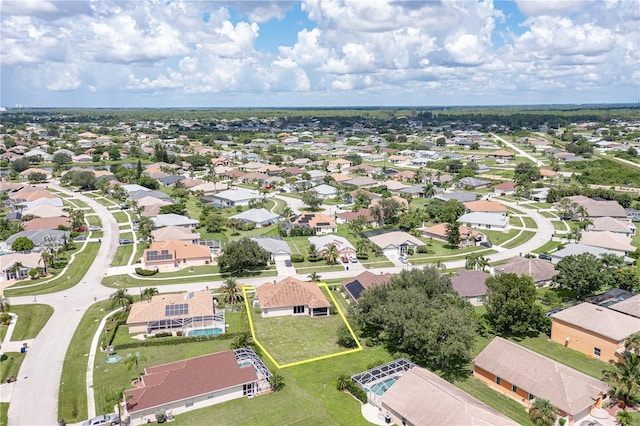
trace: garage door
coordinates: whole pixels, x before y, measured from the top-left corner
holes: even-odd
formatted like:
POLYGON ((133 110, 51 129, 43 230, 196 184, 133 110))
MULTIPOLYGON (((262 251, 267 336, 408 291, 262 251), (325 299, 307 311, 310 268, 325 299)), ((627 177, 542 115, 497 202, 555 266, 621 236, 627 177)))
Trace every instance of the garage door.
POLYGON ((396 248, 388 248, 383 250, 383 254, 386 256, 397 256, 398 254, 398 249, 396 248))
POLYGON ((288 254, 278 254, 274 255, 274 261, 279 261, 290 260, 290 255, 288 254))

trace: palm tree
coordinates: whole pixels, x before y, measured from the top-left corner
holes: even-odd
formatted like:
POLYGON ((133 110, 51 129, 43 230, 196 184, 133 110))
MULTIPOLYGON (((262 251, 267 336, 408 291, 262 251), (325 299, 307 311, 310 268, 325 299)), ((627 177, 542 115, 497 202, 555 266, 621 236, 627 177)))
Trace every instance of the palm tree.
POLYGON ((480 270, 485 271, 485 269, 489 264, 488 260, 484 256, 474 253, 472 253, 466 257, 465 269, 470 270, 480 270))
POLYGON ((307 249, 308 253, 308 256, 311 258, 317 257, 318 256, 318 252, 316 244, 310 243, 307 249))
POLYGON ((366 256, 368 255, 369 247, 369 242, 363 239, 359 239, 356 243, 356 248, 357 256, 366 256))
POLYGON ((238 285, 236 277, 232 277, 227 278, 224 282, 224 284, 221 288, 223 296, 225 303, 233 305, 236 304, 241 303, 244 299, 240 286, 238 285))
POLYGON ((573 239, 575 243, 578 243, 580 240, 582 236, 582 233, 579 227, 576 227, 569 232, 568 237, 569 240, 573 239))
POLYGON ((555 408, 547 399, 537 398, 532 405, 529 411, 529 416, 533 423, 537 426, 553 426, 557 417, 555 408))
POLYGON ((141 295, 141 299, 149 301, 151 301, 152 297, 159 294, 159 292, 157 288, 153 287, 148 287, 150 288, 145 288, 141 295))
POLYGON ((7 271, 15 276, 15 279, 20 279, 19 272, 20 274, 20 270, 24 268, 24 265, 21 263, 23 262, 14 262, 12 266, 7 271))
POLYGON ((613 269, 616 269, 623 265, 623 258, 612 253, 605 253, 600 256, 603 265, 606 270, 609 271, 613 269))
POLYGON ((321 276, 316 272, 312 272, 312 273, 308 275, 308 277, 309 281, 314 282, 319 282, 321 278, 321 276))
POLYGON ((8 313, 10 309, 10 303, 9 299, 4 296, 5 295, 0 295, 0 313, 8 313))
POLYGON ((614 369, 604 372, 603 380, 611 385, 611 395, 621 401, 627 406, 633 406, 636 402, 640 401, 640 356, 630 351, 626 350, 623 354, 623 358, 621 362, 612 362, 614 369))
POLYGON ((284 218, 289 219, 294 216, 294 213, 291 207, 287 206, 288 207, 285 207, 282 213, 282 215, 284 218))
POLYGON ((328 245, 323 256, 326 262, 331 265, 336 263, 339 256, 339 251, 335 244, 334 245, 333 243, 328 245))
POLYGON ((588 217, 583 217, 579 222, 579 227, 584 230, 586 230, 587 227, 594 224, 594 223, 592 219, 588 217))
POLYGON ((446 264, 443 261, 439 260, 433 265, 436 267, 436 268, 442 270, 440 271, 445 271, 447 268, 446 264))
POLYGON ((119 289, 110 296, 111 304, 112 308, 118 305, 124 310, 128 310, 130 306, 133 302, 133 296, 127 293, 127 289, 119 289))
POLYGON ((616 418, 618 425, 623 426, 630 426, 634 424, 634 421, 632 416, 631 413, 623 410, 624 411, 620 411, 616 414, 616 418))
POLYGON ((132 353, 128 353, 125 362, 125 364, 130 371, 134 367, 135 367, 138 383, 141 379, 141 376, 139 368, 139 364, 146 361, 146 357, 140 354, 140 352, 132 353))
POLYGON ((349 375, 343 373, 338 376, 336 381, 336 385, 338 390, 344 390, 348 388, 349 384, 350 381, 351 383, 351 379, 349 375))
POLYGON ((625 345, 625 350, 636 354, 640 354, 640 333, 634 333, 627 338, 625 345))
POLYGON ((423 188, 423 194, 425 198, 431 198, 436 194, 436 190, 434 185, 431 183, 427 183, 423 188))
POLYGON ((559 206, 561 210, 562 215, 565 216, 570 215, 571 211, 571 204, 572 204, 571 200, 565 197, 566 198, 562 198, 559 202, 559 206))

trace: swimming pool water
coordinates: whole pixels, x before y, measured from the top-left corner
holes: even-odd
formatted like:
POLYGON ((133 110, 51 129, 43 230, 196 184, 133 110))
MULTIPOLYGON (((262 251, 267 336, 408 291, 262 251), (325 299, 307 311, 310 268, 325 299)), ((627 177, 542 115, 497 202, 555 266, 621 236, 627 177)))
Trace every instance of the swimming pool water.
POLYGON ((212 335, 217 335, 222 333, 222 329, 220 328, 207 328, 205 329, 201 329, 193 330, 188 332, 188 336, 193 336, 212 335))
POLYGON ((388 378, 380 382, 376 383, 370 388, 371 392, 375 393, 376 395, 381 396, 398 380, 398 377, 391 377, 393 378, 388 378))
POLYGON ((253 363, 249 361, 242 361, 238 364, 240 368, 246 367, 253 366, 253 363))

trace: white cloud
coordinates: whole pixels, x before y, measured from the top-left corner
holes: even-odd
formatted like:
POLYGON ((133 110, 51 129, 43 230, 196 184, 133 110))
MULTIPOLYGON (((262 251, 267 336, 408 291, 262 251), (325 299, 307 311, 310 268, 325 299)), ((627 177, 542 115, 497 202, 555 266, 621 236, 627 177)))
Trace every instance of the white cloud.
POLYGON ((518 8, 523 15, 529 16, 552 15, 568 15, 579 12, 595 2, 595 0, 514 0, 518 8))

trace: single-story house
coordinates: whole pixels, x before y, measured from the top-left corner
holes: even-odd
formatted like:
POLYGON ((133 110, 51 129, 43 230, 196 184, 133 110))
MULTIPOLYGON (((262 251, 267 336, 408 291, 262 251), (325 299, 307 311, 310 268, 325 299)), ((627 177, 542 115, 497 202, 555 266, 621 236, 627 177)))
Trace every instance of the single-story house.
POLYGON ((362 208, 355 212, 347 211, 338 213, 335 215, 337 223, 343 224, 347 224, 356 219, 363 217, 369 226, 375 227, 379 226, 376 220, 371 213, 370 209, 362 208))
POLYGON ((627 214, 624 208, 615 200, 595 200, 585 196, 577 195, 575 196, 566 197, 572 202, 574 202, 584 207, 587 212, 588 216, 592 219, 599 217, 610 217, 620 219, 627 219, 627 214))
POLYGON ((615 311, 623 313, 631 316, 636 318, 640 318, 640 295, 635 295, 626 299, 613 304, 609 305, 609 308, 615 311))
POLYGON ((478 201, 465 202, 464 205, 467 213, 479 212, 506 215, 507 210, 505 206, 497 202, 484 200, 476 200, 478 201))
POLYGON ((6 247, 10 248, 14 241, 18 238, 22 237, 26 237, 34 243, 35 248, 38 248, 43 242, 45 237, 49 236, 53 238, 58 244, 62 245, 65 239, 69 239, 71 234, 67 231, 44 229, 38 229, 40 230, 22 231, 17 233, 10 236, 5 242, 6 247))
POLYGON ((337 226, 334 220, 328 216, 322 213, 303 213, 292 218, 289 223, 285 222, 282 227, 285 228, 292 227, 290 228, 301 227, 310 228, 315 230, 316 234, 328 234, 337 232, 337 226))
POLYGON ((464 269, 460 269, 450 279, 453 287, 460 297, 466 299, 474 306, 481 306, 484 302, 484 298, 487 292, 487 287, 485 283, 490 276, 489 274, 483 271, 472 271, 464 269))
POLYGON ((574 255, 579 255, 585 253, 589 253, 594 255, 598 257, 604 254, 613 253, 606 249, 598 247, 591 246, 579 243, 571 243, 566 245, 563 249, 550 253, 553 264, 557 263, 566 257, 574 255))
MULTIPOLYGON (((482 233, 476 230, 460 224, 459 231, 461 239, 461 243, 462 247, 469 246, 473 246, 485 240, 485 235, 482 233)), ((447 224, 443 222, 444 223, 439 223, 429 227, 419 228, 425 238, 433 238, 440 241, 447 242, 447 234, 446 232, 447 224)))
POLYGON ((152 218, 151 219, 153 223, 154 228, 160 228, 168 226, 177 226, 182 227, 188 229, 194 229, 199 223, 199 221, 195 219, 190 219, 189 217, 172 213, 167 214, 160 214, 152 218))
POLYGON ((322 199, 326 199, 333 198, 337 196, 337 190, 335 187, 325 184, 321 184, 311 189, 311 191, 315 193, 317 197, 321 198, 322 199))
POLYGON ((381 195, 368 191, 362 189, 351 191, 344 195, 344 200, 346 204, 350 204, 354 203, 360 194, 365 194, 370 201, 380 200, 382 197, 381 195))
POLYGON ((542 188, 535 188, 531 190, 531 194, 530 196, 532 201, 537 202, 542 202, 542 203, 546 202, 548 197, 550 188, 546 187, 542 188))
POLYGON ((515 154, 511 152, 504 150, 499 150, 492 152, 487 156, 492 157, 498 159, 513 159, 515 158, 515 154))
POLYGON ((464 177, 459 180, 457 184, 458 188, 472 189, 485 188, 489 186, 492 182, 470 177, 464 177))
POLYGON ((244 397, 252 397, 270 390, 268 380, 272 375, 252 349, 243 348, 210 354, 147 368, 139 383, 135 388, 124 391, 125 411, 134 425, 155 421, 155 412, 159 410, 170 411, 173 415, 244 397))
POLYGON ((332 235, 325 235, 323 236, 312 236, 308 237, 309 243, 315 245, 319 254, 321 254, 327 250, 329 245, 334 244, 337 249, 340 256, 345 255, 355 254, 356 250, 354 246, 345 238, 340 236, 332 235))
POLYGON ((375 274, 369 271, 365 271, 355 277, 347 279, 342 281, 342 286, 349 297, 352 301, 357 303, 358 300, 363 291, 375 285, 387 283, 393 275, 389 273, 385 273, 375 274))
POLYGON ((60 198, 55 195, 39 187, 24 187, 19 190, 8 194, 9 199, 16 203, 21 203, 38 200, 44 198, 60 198))
POLYGON ((270 261, 289 260, 291 255, 291 250, 289 246, 285 240, 281 237, 272 236, 274 237, 252 237, 251 240, 255 241, 259 246, 265 250, 270 253, 270 261))
POLYGON ((517 425, 517 423, 428 370, 420 367, 415 366, 403 373, 400 377, 381 397, 381 413, 388 413, 390 422, 397 425, 428 426, 453 425, 483 425, 506 426, 517 425))
POLYGON ((604 307, 589 303, 582 303, 551 315, 552 321, 551 340, 567 347, 581 352, 590 357, 606 362, 612 359, 619 359, 620 354, 624 349, 626 339, 632 334, 640 331, 640 319, 604 307))
POLYGON ((22 209, 21 212, 23 217, 29 215, 41 218, 50 218, 66 216, 67 214, 62 207, 58 207, 50 205, 43 203, 41 203, 32 207, 22 209))
POLYGON ((190 330, 218 326, 222 327, 221 332, 225 332, 224 325, 224 316, 216 313, 213 298, 209 291, 202 290, 177 294, 164 294, 153 296, 150 301, 143 301, 132 304, 127 321, 130 334, 139 333, 153 334, 157 333, 181 331, 183 335, 188 335, 190 330))
POLYGON ((258 227, 262 227, 269 226, 276 223, 280 220, 281 216, 277 214, 271 212, 263 208, 256 209, 254 208, 235 215, 230 217, 229 219, 233 219, 245 223, 254 223, 258 227))
POLYGON ((67 217, 48 217, 46 218, 36 218, 23 223, 23 230, 30 231, 28 230, 51 229, 59 229, 60 226, 66 229, 70 229, 72 224, 70 219, 67 217))
POLYGON ((164 201, 173 202, 170 196, 160 191, 150 190, 138 190, 129 192, 129 198, 136 201, 148 197, 152 197, 164 201))
POLYGON ((635 251, 635 247, 631 245, 631 238, 627 236, 609 231, 603 231, 599 232, 587 232, 583 233, 579 243, 586 245, 606 249, 618 255, 623 256, 635 251))
POLYGON ((494 188, 494 193, 498 194, 499 195, 509 195, 514 193, 516 187, 515 182, 511 181, 507 181, 499 184, 494 185, 493 190, 494 188))
POLYGON ((519 402, 529 409, 537 397, 547 399, 556 408, 558 416, 565 417, 569 426, 590 414, 593 410, 602 406, 610 387, 603 382, 500 337, 495 337, 474 360, 474 375, 494 390, 519 402))
POLYGON ((352 166, 352 163, 349 161, 344 159, 338 158, 339 159, 332 160, 328 162, 327 169, 330 172, 341 172, 342 170, 352 166))
POLYGON ((156 229, 151 232, 152 239, 157 242, 171 240, 186 241, 194 244, 198 244, 200 239, 200 233, 195 233, 190 229, 185 228, 180 226, 167 226, 160 228, 156 229))
POLYGON ((536 286, 542 286, 549 285, 554 277, 558 272, 550 261, 537 258, 528 258, 520 256, 515 256, 509 260, 506 264, 500 265, 495 267, 495 272, 501 274, 506 273, 531 276, 536 286))
POLYGON ((350 179, 342 182, 343 185, 348 186, 362 188, 367 188, 380 185, 378 181, 372 178, 363 176, 350 179))
POLYGON ((221 182, 202 182, 188 187, 191 192, 202 191, 203 194, 208 195, 214 194, 214 193, 226 190, 228 189, 228 184, 221 182))
POLYGON ((241 188, 237 188, 220 192, 211 196, 211 204, 220 208, 225 208, 239 206, 247 206, 250 200, 263 198, 257 191, 253 191, 241 188))
POLYGON ((478 212, 463 214, 457 221, 458 222, 472 228, 494 229, 506 231, 509 225, 509 218, 505 215, 503 215, 494 213, 478 212))
POLYGON ((379 247, 385 256, 394 256, 407 254, 409 249, 417 250, 417 247, 426 245, 425 243, 406 232, 400 231, 391 231, 389 232, 381 233, 374 235, 368 236, 368 239, 379 247))
POLYGON ((27 179, 31 174, 36 173, 41 174, 45 176, 45 179, 49 179, 53 177, 52 173, 50 170, 38 168, 29 168, 19 173, 20 178, 27 179))
POLYGON ((623 235, 629 237, 635 234, 636 230, 636 226, 629 220, 621 220, 608 217, 599 217, 590 220, 594 223, 587 225, 587 230, 590 232, 598 232, 607 231, 623 235))
POLYGON ((462 191, 455 191, 451 192, 444 193, 434 196, 434 198, 442 201, 446 201, 451 199, 459 201, 464 203, 465 202, 474 201, 478 198, 475 193, 462 191))
POLYGON ((189 242, 176 240, 161 241, 153 242, 149 248, 144 250, 142 263, 145 269, 156 269, 171 270, 194 266, 199 266, 207 264, 211 262, 211 253, 208 247, 198 244, 193 244, 189 242))
POLYGON ((319 316, 328 316, 330 313, 330 303, 320 287, 314 283, 301 281, 293 277, 288 277, 278 282, 269 282, 261 285, 255 289, 256 295, 261 311, 262 317, 292 316, 302 315, 319 316))
POLYGON ((21 280, 29 277, 28 273, 32 269, 45 266, 41 262, 41 257, 40 253, 33 253, 9 253, 2 256, 0 280, 6 281, 13 280, 21 280), (13 266, 18 264, 15 271, 13 266))

